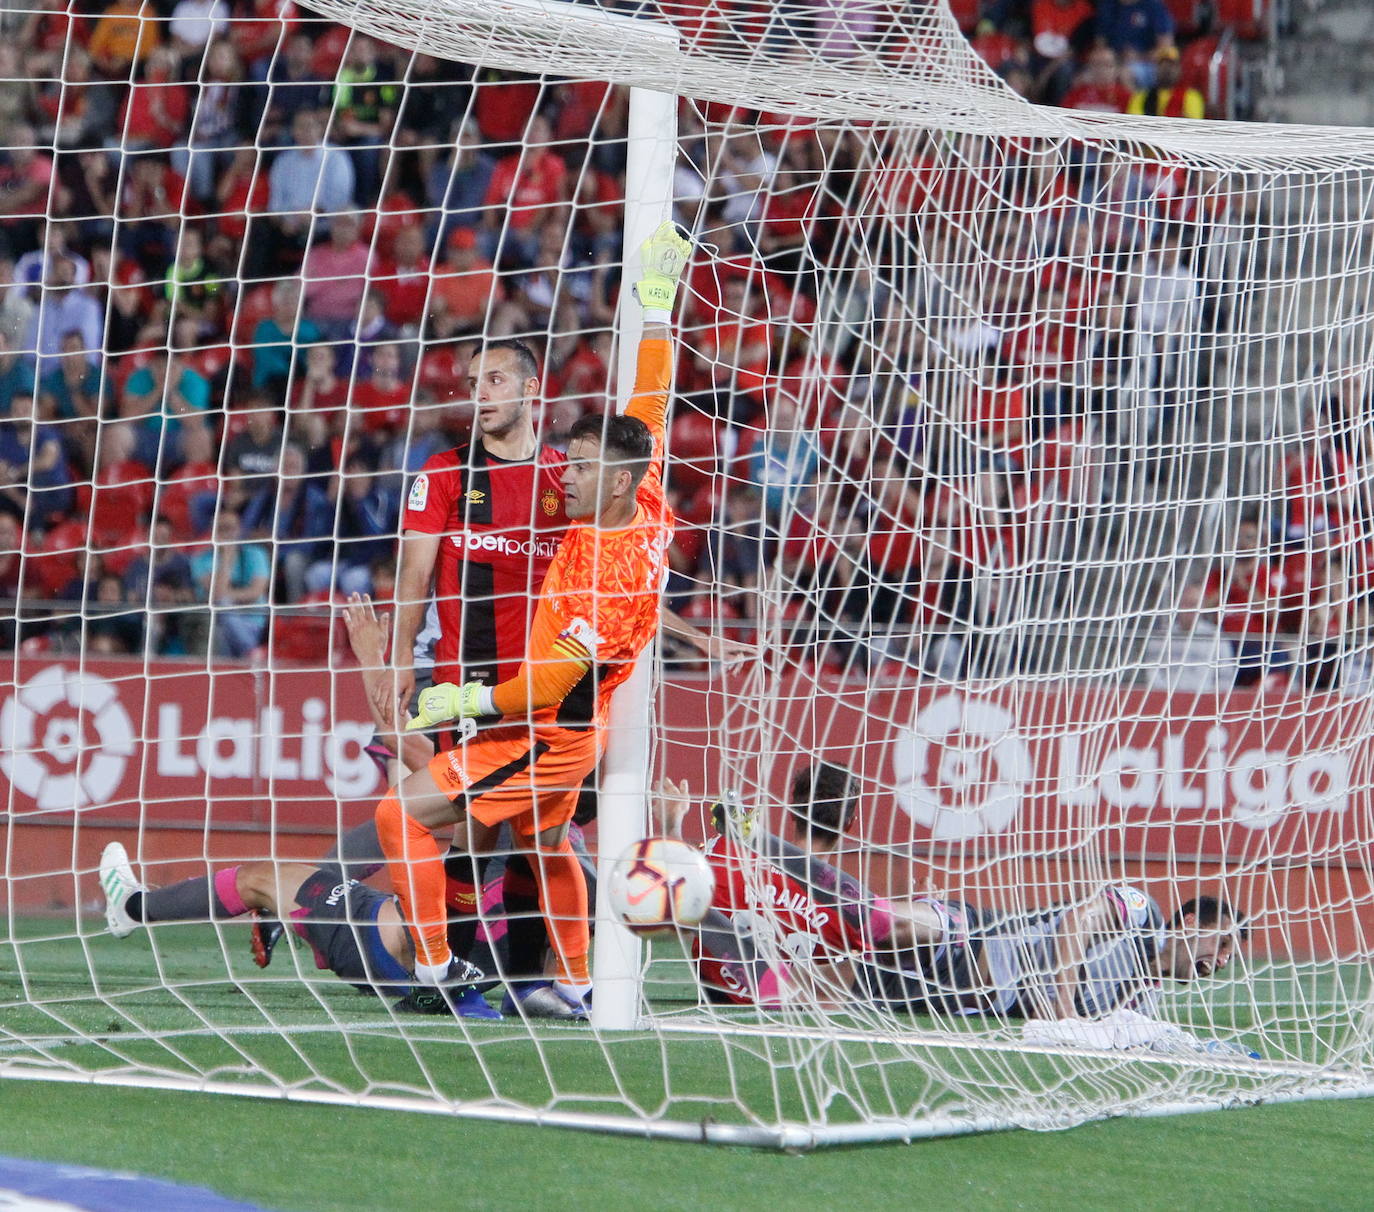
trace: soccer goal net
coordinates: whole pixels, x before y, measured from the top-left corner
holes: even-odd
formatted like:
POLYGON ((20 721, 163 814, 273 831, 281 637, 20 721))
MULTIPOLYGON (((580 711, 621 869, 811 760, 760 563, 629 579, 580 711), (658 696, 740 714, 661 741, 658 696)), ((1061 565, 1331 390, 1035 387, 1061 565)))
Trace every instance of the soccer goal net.
MULTIPOLYGON (((0 947, 0 1077, 180 1087, 793 1147, 1370 1092, 1374 1066, 1371 431, 1374 144, 1368 133, 1084 113, 1030 104, 974 55, 945 3, 543 2, 124 4, 105 11, 23 0, 0 16, 0 560, 5 927, 0 947), (412 947, 365 831, 390 784, 427 765, 372 717, 418 679, 498 681, 515 664, 570 517, 562 461, 582 417, 627 405, 640 341, 639 243, 670 217, 694 242, 673 313, 666 497, 676 518, 659 636, 617 694, 574 821, 594 917, 589 1020, 547 981, 575 989, 546 862, 517 826, 482 844, 470 819, 447 860, 451 942, 491 978, 470 997, 504 1018, 401 1013, 412 947), (643 944, 618 924, 596 872, 649 830, 650 787, 660 814, 688 796, 682 831, 715 868, 716 910, 699 928, 643 944)), ((1135 60, 1133 87, 1159 101, 1149 61, 1135 60)), ((1071 70, 1042 46, 1026 70, 1071 70)))

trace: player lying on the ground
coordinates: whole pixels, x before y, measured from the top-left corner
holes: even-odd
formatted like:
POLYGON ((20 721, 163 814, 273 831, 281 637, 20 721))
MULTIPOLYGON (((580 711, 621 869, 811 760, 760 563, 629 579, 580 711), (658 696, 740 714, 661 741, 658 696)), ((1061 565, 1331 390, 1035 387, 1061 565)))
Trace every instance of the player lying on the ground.
POLYGON ((563 482, 566 512, 571 520, 541 588, 525 660, 516 675, 492 687, 475 683, 436 686, 420 695, 417 726, 428 727, 454 719, 502 721, 432 760, 388 792, 376 810, 377 831, 415 943, 417 979, 441 988, 453 980, 444 901, 444 858, 432 830, 460 822, 474 852, 489 850, 499 825, 510 822, 522 846, 530 850, 540 903, 560 968, 554 989, 576 1007, 590 994, 588 900, 585 878, 567 835, 583 781, 600 759, 610 698, 657 630, 673 522, 662 485, 663 446, 673 361, 671 312, 690 245, 667 223, 643 245, 645 273, 635 288, 645 318, 633 398, 624 416, 585 417, 573 427, 563 482))
MULTIPOLYGON (((692 949, 701 985, 711 1000, 746 1004, 775 1005, 805 991, 810 1000, 848 1004, 848 960, 893 946, 894 921, 887 902, 817 855, 762 830, 756 813, 728 800, 713 813, 717 833, 704 849, 717 881, 712 909, 693 932, 692 949)), ((789 812, 805 820, 814 814, 813 789, 827 788, 826 818, 846 822, 854 793, 848 775, 823 764, 797 776, 789 812)), ((691 802, 686 784, 663 779, 651 800, 651 817, 656 834, 682 840, 681 824, 691 802)))
MULTIPOLYGON (((317 967, 328 970, 363 991, 401 999, 396 1008, 417 1013, 458 1013, 461 1017, 495 1019, 501 1016, 487 1005, 477 986, 484 973, 467 963, 453 973, 450 996, 441 998, 428 988, 414 988, 414 950, 394 898, 346 877, 336 863, 258 861, 223 867, 209 876, 191 878, 163 888, 147 889, 137 881, 123 845, 113 841, 103 851, 99 875, 106 898, 106 917, 110 932, 121 939, 147 923, 233 919, 252 912, 290 921, 292 929, 312 947, 317 967)), ((375 722, 405 769, 422 768, 433 756, 433 746, 425 737, 397 735, 390 677, 382 670, 380 658, 387 636, 386 621, 377 617, 369 600, 354 595, 344 613, 352 647, 364 669, 364 683, 375 722)), ((255 947, 263 946, 255 923, 255 947)))
POLYGON ((1163 980, 1187 982, 1225 969, 1246 933, 1242 917, 1222 899, 1205 896, 1185 901, 1167 922, 1155 900, 1131 885, 1113 884, 1079 905, 1059 906, 1013 915, 998 914, 964 902, 925 896, 893 907, 906 936, 892 966, 874 965, 867 970, 870 996, 879 1004, 894 1010, 1045 1019, 1097 1018, 1122 1009, 1153 1015, 1163 980))

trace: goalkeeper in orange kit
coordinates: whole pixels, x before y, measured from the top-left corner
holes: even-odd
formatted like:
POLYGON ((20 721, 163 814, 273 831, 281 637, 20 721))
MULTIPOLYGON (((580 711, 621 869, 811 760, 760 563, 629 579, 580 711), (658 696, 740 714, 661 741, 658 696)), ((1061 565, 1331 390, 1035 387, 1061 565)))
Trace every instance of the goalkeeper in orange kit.
POLYGON ((645 314, 634 393, 625 415, 586 416, 573 427, 562 483, 569 526, 543 582, 524 662, 514 677, 495 686, 440 684, 421 694, 413 727, 482 719, 496 722, 437 757, 388 792, 375 813, 379 836, 414 944, 416 979, 442 989, 455 980, 447 937, 442 854, 431 830, 460 821, 473 852, 488 850, 504 821, 531 850, 541 906, 558 959, 554 990, 577 1009, 584 1009, 590 992, 588 900, 584 874, 567 836, 582 782, 601 758, 609 701, 657 630, 674 520, 662 484, 664 434, 673 360, 671 312, 690 244, 667 222, 643 245, 644 273, 635 290, 645 314))

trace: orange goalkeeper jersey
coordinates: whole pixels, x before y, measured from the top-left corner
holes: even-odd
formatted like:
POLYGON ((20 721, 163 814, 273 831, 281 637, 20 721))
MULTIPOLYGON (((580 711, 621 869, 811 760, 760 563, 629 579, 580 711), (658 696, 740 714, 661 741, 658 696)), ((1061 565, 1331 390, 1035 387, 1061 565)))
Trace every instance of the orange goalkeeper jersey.
POLYGON ((606 531, 589 522, 573 522, 565 533, 544 580, 532 625, 528 651, 530 665, 580 659, 589 663, 588 670, 559 704, 533 714, 536 725, 581 729, 604 723, 612 691, 628 677, 639 654, 649 643, 659 626, 661 597, 667 576, 667 553, 676 520, 667 505, 663 485, 664 430, 672 369, 672 342, 646 339, 640 342, 634 395, 626 413, 647 424, 655 442, 650 466, 636 492, 636 513, 625 528, 606 531))

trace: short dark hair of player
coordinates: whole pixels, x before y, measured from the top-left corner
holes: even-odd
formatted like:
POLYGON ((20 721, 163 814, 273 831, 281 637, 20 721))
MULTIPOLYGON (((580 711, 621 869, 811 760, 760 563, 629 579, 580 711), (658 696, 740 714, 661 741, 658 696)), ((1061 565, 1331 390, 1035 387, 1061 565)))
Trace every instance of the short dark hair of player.
POLYGON ((793 780, 788 814, 800 831, 827 844, 834 844, 851 825, 857 813, 857 787, 853 776, 842 768, 823 762, 799 770, 793 780))
POLYGON ((654 448, 653 437, 647 425, 640 419, 619 414, 593 414, 582 416, 569 430, 569 442, 582 438, 595 438, 600 442, 603 462, 613 461, 618 468, 625 468, 631 472, 634 484, 638 484, 648 470, 654 448))
POLYGON ((1181 929, 1184 919, 1189 916, 1193 916, 1197 925, 1204 928, 1218 928, 1227 922, 1232 924, 1239 939, 1244 940, 1249 932, 1243 915, 1236 913, 1225 899, 1209 896, 1203 896, 1190 899, 1179 906, 1169 922, 1170 929, 1181 929))
POLYGON ((533 352, 525 342, 517 338, 499 338, 478 342, 471 355, 473 359, 484 353, 502 350, 507 350, 513 353, 522 380, 539 378, 538 362, 533 352))

